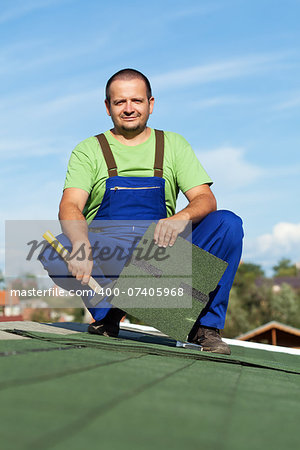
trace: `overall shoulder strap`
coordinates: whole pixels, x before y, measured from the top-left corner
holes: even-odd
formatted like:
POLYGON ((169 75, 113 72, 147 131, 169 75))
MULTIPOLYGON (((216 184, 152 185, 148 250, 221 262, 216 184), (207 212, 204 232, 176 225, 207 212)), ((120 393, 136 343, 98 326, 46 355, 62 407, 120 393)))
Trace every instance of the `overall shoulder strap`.
POLYGON ((107 139, 103 133, 100 134, 95 136, 97 138, 103 153, 108 170, 109 177, 117 176, 118 174, 117 170, 117 166, 113 155, 108 142, 107 139))
POLYGON ((156 140, 155 149, 155 153, 154 172, 154 176, 162 178, 163 176, 163 170, 164 150, 164 132, 161 130, 156 130, 155 128, 155 142, 156 140))

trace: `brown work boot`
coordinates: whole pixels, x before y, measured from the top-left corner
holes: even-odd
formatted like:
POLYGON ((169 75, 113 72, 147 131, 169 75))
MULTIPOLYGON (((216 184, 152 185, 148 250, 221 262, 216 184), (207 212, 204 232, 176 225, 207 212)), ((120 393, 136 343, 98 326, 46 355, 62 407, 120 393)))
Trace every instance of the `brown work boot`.
POLYGON ((107 314, 102 320, 91 323, 88 327, 88 332, 91 334, 95 334, 102 335, 108 337, 117 337, 120 329, 120 322, 122 318, 127 313, 117 308, 111 307, 107 314))
POLYGON ((192 329, 188 336, 188 342, 202 346, 201 350, 204 351, 225 354, 230 355, 231 353, 230 347, 226 343, 222 341, 219 330, 215 328, 202 326, 195 324, 192 329))

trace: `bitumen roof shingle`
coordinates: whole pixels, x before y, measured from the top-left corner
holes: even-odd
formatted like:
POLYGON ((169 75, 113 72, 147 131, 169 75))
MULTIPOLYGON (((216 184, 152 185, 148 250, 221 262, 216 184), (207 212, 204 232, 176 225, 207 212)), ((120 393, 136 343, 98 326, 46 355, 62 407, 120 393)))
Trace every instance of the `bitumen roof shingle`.
POLYGON ((29 449, 81 450, 88 447, 116 449, 161 449, 204 448, 208 450, 288 449, 298 446, 300 366, 300 356, 236 346, 232 346, 232 355, 228 356, 175 347, 175 341, 163 336, 154 336, 129 332, 120 339, 109 338, 81 333, 65 334, 49 333, 49 325, 47 332, 35 331, 18 331, 28 339, 0 340, 1 370, 0 374, 1 428, 1 438, 3 449, 29 449))

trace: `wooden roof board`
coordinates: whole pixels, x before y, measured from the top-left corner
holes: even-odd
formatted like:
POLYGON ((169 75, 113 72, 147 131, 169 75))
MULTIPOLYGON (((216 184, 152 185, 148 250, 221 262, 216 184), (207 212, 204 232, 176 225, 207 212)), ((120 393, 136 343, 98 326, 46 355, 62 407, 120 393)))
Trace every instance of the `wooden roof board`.
POLYGON ((300 336, 300 329, 295 328, 281 323, 276 321, 271 321, 246 333, 240 335, 235 339, 246 340, 247 340, 257 336, 268 331, 272 329, 277 329, 296 336, 300 336))

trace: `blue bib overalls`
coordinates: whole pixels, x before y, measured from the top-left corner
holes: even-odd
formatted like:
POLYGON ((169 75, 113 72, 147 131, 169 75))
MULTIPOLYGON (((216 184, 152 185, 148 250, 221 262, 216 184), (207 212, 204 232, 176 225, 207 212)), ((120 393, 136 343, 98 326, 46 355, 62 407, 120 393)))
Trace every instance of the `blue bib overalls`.
MULTIPOLYGON (((109 177, 106 181, 106 190, 101 204, 91 225, 88 237, 93 249, 95 242, 99 242, 103 245, 113 248, 121 244, 124 253, 128 252, 136 238, 142 236, 151 222, 167 217, 165 201, 165 181, 163 175, 164 136, 162 131, 155 130, 156 144, 155 154, 154 177, 122 177, 118 175, 117 168, 113 155, 104 134, 96 136, 102 150, 108 169, 109 177)), ((241 256, 243 231, 241 219, 232 212, 220 210, 209 214, 200 223, 193 225, 193 233, 185 238, 192 243, 228 262, 228 266, 216 290, 210 294, 210 300, 199 316, 199 323, 203 325, 222 329, 224 325, 230 290, 241 256)), ((80 282, 70 275, 64 262, 59 258, 51 262, 48 257, 51 249, 47 248, 39 258, 56 284, 65 289, 84 289, 80 282)), ((95 261, 92 274, 102 286, 111 282, 111 276, 116 277, 122 270, 126 261, 110 259, 104 262, 95 261)), ((111 305, 104 300, 98 308, 88 308, 95 320, 101 320, 107 313, 111 305)), ((71 249, 71 244, 68 238, 63 234, 56 238, 66 247, 71 249)))

